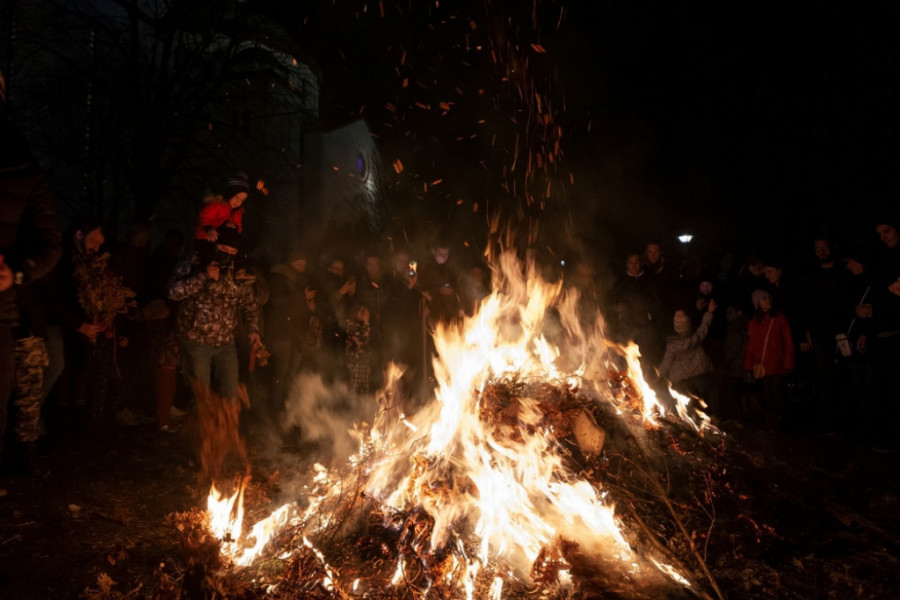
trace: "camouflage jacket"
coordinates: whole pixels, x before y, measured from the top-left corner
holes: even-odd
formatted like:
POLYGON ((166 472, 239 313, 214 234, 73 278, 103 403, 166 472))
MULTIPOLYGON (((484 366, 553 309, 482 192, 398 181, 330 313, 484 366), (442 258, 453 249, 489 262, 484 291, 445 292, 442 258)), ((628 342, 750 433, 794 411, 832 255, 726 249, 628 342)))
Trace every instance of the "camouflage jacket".
POLYGON ((179 338, 216 347, 226 346, 234 341, 234 331, 237 321, 237 314, 239 310, 248 333, 258 333, 259 309, 253 293, 253 287, 249 282, 235 281, 233 267, 220 268, 219 281, 212 280, 201 265, 198 253, 194 251, 188 258, 177 266, 169 287, 169 299, 179 302, 176 324, 176 333, 179 338))

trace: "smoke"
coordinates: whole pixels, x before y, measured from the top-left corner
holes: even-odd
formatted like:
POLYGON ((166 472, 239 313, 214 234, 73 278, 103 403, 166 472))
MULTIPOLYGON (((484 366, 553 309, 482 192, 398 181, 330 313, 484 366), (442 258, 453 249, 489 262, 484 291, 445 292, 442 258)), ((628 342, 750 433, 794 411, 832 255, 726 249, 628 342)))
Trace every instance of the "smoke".
POLYGON ((344 382, 326 383, 319 374, 302 373, 294 381, 280 421, 283 431, 287 432, 296 427, 300 430, 303 443, 317 446, 320 454, 336 464, 346 461, 359 447, 359 440, 354 438, 351 430, 355 422, 371 422, 375 414, 376 404, 373 396, 353 394, 344 382))

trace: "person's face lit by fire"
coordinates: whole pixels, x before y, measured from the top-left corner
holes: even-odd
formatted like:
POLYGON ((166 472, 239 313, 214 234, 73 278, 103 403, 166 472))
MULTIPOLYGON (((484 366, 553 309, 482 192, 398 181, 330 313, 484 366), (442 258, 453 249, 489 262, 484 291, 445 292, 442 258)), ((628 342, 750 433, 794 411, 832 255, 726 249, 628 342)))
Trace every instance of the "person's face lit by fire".
POLYGON ((473 265, 468 272, 469 279, 473 284, 473 285, 481 287, 486 285, 487 281, 487 275, 485 271, 482 267, 478 265, 473 265))
POLYGON ((405 275, 409 269, 410 257, 409 253, 403 252, 399 252, 394 255, 394 262, 393 266, 395 274, 399 276, 405 275))
POLYGON ((248 192, 239 192, 230 198, 228 202, 231 208, 235 209, 240 207, 248 197, 248 192))
POLYGON ((345 268, 344 262, 340 260, 333 260, 328 268, 329 272, 339 277, 343 277, 345 268))
POLYGON ((584 291, 591 289, 594 284, 594 277, 595 275, 592 267, 588 264, 584 263, 580 263, 576 268, 574 278, 575 286, 584 291))
POLYGON ((437 264, 441 265, 446 264, 449 259, 450 255, 450 249, 447 247, 437 247, 433 249, 433 256, 437 264))
POLYGON ((105 241, 105 237, 101 228, 99 227, 87 232, 83 236, 83 244, 84 250, 87 255, 92 255, 98 252, 100 248, 105 241))
POLYGON ((699 291, 701 295, 705 296, 709 296, 713 291, 713 283, 709 281, 701 281, 699 285, 699 291))
POLYGON ((820 264, 826 264, 831 262, 831 248, 828 240, 822 239, 814 241, 814 252, 816 257, 820 264))
POLYGON ((781 279, 782 275, 782 269, 778 267, 774 266, 764 266, 763 273, 767 281, 771 284, 775 285, 779 283, 781 279))
POLYGON ((767 313, 771 310, 772 306, 772 298, 769 294, 765 294, 760 298, 758 306, 759 310, 763 313, 767 313))
POLYGON ((290 262, 290 266, 296 271, 301 273, 305 273, 307 269, 308 263, 307 258, 298 258, 290 262))
POLYGON ((645 252, 645 256, 648 264, 655 265, 660 263, 662 259, 662 251, 660 245, 655 243, 651 243, 646 246, 645 252))
POLYGON ((373 281, 378 281, 381 277, 381 266, 380 259, 376 256, 370 256, 365 258, 365 269, 368 278, 373 281))
POLYGON ((678 333, 684 333, 690 330, 691 325, 690 318, 684 310, 676 310, 673 317, 673 329, 678 333))
POLYGON ((747 267, 751 274, 756 277, 760 277, 764 275, 764 265, 760 262, 750 262, 747 267))
POLYGON ((879 235, 882 242, 887 248, 892 249, 896 247, 900 244, 900 234, 892 225, 886 224, 880 224, 876 227, 876 231, 879 235))
POLYGON ((642 273, 642 269, 640 256, 637 254, 631 254, 627 256, 625 264, 626 270, 629 275, 636 277, 642 273))

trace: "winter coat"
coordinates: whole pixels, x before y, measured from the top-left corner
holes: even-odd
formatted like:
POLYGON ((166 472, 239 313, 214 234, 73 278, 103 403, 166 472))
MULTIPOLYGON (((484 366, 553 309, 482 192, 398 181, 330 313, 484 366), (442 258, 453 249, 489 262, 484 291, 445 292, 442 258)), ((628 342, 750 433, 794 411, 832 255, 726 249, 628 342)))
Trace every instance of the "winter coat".
POLYGON ((713 314, 707 311, 703 316, 700 324, 695 331, 670 336, 667 340, 664 358, 659 368, 660 377, 674 383, 680 382, 693 377, 708 373, 713 371, 713 364, 703 348, 702 343, 708 332, 713 319, 713 314))
POLYGON ((242 233, 243 206, 234 209, 227 201, 212 201, 204 205, 199 214, 197 227, 194 235, 195 239, 206 240, 208 232, 212 229, 216 229, 227 223, 233 224, 237 229, 239 233, 242 233))
POLYGON ((748 322, 748 338, 743 367, 745 371, 752 371, 754 364, 762 362, 764 366, 766 375, 783 375, 793 371, 795 362, 795 349, 788 320, 785 316, 779 313, 773 316, 767 312, 762 318, 754 317, 748 322), (768 342, 765 341, 768 334, 768 342))
POLYGON ((234 277, 233 266, 221 267, 218 281, 212 280, 206 272, 205 265, 201 265, 199 254, 196 250, 177 267, 169 288, 169 300, 180 301, 176 323, 176 334, 181 339, 220 348, 233 342, 238 310, 242 315, 247 333, 259 333, 259 309, 253 293, 253 286, 247 282, 237 282, 234 277))

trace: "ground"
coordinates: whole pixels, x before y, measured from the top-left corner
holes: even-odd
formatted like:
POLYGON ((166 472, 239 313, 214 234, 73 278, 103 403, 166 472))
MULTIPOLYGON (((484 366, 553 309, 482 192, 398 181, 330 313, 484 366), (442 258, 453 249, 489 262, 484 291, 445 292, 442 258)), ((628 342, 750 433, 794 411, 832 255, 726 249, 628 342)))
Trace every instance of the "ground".
MULTIPOLYGON (((193 437, 190 433, 162 434, 151 425, 113 426, 108 434, 85 440, 77 421, 63 419, 41 444, 43 473, 31 478, 4 476, 0 479, 0 598, 32 600, 79 598, 162 598, 160 580, 183 582, 188 562, 171 514, 203 506, 209 488, 199 479, 193 437), (107 587, 119 595, 100 595, 102 573, 115 582, 107 587)), ((725 598, 900 598, 900 482, 897 477, 900 454, 875 452, 862 443, 851 443, 836 435, 790 435, 733 427, 727 446, 734 466, 724 472, 748 497, 740 514, 719 514, 710 533, 707 560, 725 598)), ((251 460, 258 478, 275 470, 271 457, 263 461, 251 436, 251 460)), ((311 456, 287 448, 280 458, 282 466, 307 464, 311 456)))

